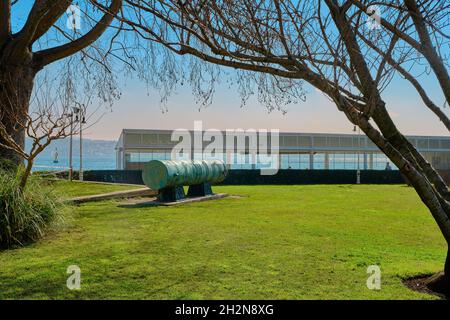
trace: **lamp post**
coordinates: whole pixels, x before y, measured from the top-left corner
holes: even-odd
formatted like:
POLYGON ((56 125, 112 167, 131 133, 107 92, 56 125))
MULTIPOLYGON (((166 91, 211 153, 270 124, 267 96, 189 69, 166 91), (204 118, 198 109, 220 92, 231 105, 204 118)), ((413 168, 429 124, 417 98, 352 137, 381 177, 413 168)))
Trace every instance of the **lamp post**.
POLYGON ((356 184, 360 184, 361 183, 360 176, 360 153, 361 149, 360 128, 357 129, 357 126, 355 125, 353 130, 356 134, 357 131, 358 142, 357 159, 357 175, 356 184))
POLYGON ((83 109, 80 109, 80 161, 79 176, 79 180, 82 181, 83 181, 84 177, 83 176, 83 156, 82 154, 83 150, 82 131, 83 124, 86 124, 85 115, 83 109))
POLYGON ((78 121, 78 115, 80 111, 81 110, 77 107, 73 107, 72 113, 70 114, 69 115, 71 119, 70 128, 69 147, 69 181, 72 181, 73 177, 73 130, 74 118, 74 114, 76 115, 75 122, 78 121))

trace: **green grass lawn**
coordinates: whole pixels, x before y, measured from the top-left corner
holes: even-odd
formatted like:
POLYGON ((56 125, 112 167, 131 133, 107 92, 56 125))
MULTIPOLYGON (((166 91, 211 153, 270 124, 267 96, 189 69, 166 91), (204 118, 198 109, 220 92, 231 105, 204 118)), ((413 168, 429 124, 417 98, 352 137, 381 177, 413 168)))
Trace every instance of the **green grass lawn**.
POLYGON ((79 196, 86 196, 105 193, 119 191, 135 189, 142 188, 143 186, 116 184, 91 183, 75 181, 70 182, 66 180, 54 180, 48 182, 51 188, 53 188, 58 195, 65 199, 71 198, 79 196))
POLYGON ((0 252, 0 298, 50 299, 115 299, 119 298, 130 299, 433 299, 435 297, 411 291, 402 284, 403 277, 436 272, 442 269, 446 251, 446 245, 430 215, 412 189, 405 186, 326 186, 242 186, 216 187, 215 191, 244 196, 172 207, 123 208, 113 201, 91 203, 72 208, 73 218, 68 226, 38 243, 19 249, 0 252), (380 291, 372 291, 366 288, 367 266, 380 265, 382 273, 382 287, 380 291), (66 270, 69 265, 78 265, 81 269, 81 291, 71 291, 66 288, 66 270))

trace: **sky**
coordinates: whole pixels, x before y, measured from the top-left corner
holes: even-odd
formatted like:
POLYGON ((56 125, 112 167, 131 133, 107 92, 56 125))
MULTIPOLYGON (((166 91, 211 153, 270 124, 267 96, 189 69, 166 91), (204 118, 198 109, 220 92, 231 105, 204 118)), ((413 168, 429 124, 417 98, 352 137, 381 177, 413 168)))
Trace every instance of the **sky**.
MULTIPOLYGON (((237 128, 270 129, 278 129, 284 132, 333 133, 353 133, 353 127, 343 114, 323 94, 308 86, 305 87, 307 93, 305 102, 288 105, 285 114, 279 111, 274 111, 270 113, 254 98, 250 99, 245 107, 241 108, 240 98, 235 89, 231 89, 226 85, 219 85, 211 105, 199 111, 192 94, 188 88, 180 88, 177 94, 171 96, 166 105, 167 113, 161 110, 159 93, 153 90, 148 90, 145 84, 136 79, 132 80, 119 76, 119 82, 122 93, 122 98, 113 105, 112 112, 106 111, 101 120, 84 131, 84 136, 93 139, 116 140, 123 128, 134 129, 162 129, 193 128, 194 121, 199 120, 203 121, 203 129, 233 129, 237 128)), ((393 80, 390 86, 383 94, 388 110, 402 132, 409 135, 448 135, 448 131, 424 105, 415 91, 411 89, 410 83, 398 78, 393 80)), ((442 105, 443 100, 440 96, 436 81, 431 77, 425 75, 423 79, 427 89, 433 97, 437 98, 438 105, 442 105)), ((14 28, 18 31, 26 18, 30 2, 21 2, 23 7, 18 6, 16 18, 13 22, 14 28)), ((448 107, 445 112, 449 113, 448 107)))
MULTIPOLYGON (((347 119, 328 98, 311 87, 306 87, 307 93, 305 102, 288 105, 286 115, 279 111, 268 113, 264 106, 260 105, 256 99, 252 98, 247 105, 241 108, 240 99, 237 93, 226 86, 219 86, 213 100, 212 104, 206 108, 200 110, 188 88, 181 90, 176 94, 170 97, 167 103, 167 112, 163 112, 159 102, 159 93, 152 90, 148 91, 145 85, 134 79, 122 88, 123 96, 113 107, 111 112, 106 112, 102 120, 85 132, 85 136, 94 139, 100 139, 113 140, 118 138, 122 129, 176 129, 180 128, 193 129, 194 121, 199 120, 203 121, 203 129, 232 129, 236 128, 275 129, 286 132, 331 133, 352 133, 353 127, 347 119)), ((402 132, 409 135, 448 135, 446 128, 439 122, 434 114, 425 107, 416 92, 412 90, 407 82, 396 79, 384 94, 388 110, 402 132)))

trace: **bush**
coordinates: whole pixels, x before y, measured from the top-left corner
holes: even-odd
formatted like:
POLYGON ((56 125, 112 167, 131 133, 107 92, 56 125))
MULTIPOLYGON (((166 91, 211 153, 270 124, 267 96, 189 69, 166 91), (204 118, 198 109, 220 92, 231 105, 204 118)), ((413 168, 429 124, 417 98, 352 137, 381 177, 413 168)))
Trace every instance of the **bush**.
POLYGON ((0 166, 0 248, 7 248, 18 245, 23 245, 37 240, 43 236, 50 226, 60 215, 60 205, 57 198, 43 180, 37 177, 30 176, 26 188, 21 191, 19 187, 21 174, 23 173, 23 169, 10 170, 0 166))

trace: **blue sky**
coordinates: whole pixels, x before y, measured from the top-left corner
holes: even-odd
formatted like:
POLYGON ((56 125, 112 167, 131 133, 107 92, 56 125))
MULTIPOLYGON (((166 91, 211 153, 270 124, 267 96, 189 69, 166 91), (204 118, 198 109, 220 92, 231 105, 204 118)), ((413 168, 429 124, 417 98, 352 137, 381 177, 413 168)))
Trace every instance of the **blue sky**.
MULTIPOLYGON (((86 131, 85 136, 95 139, 105 139, 112 140, 117 139, 122 128, 159 128, 163 129, 192 128, 194 120, 202 120, 205 128, 215 128, 220 129, 233 128, 278 129, 282 131, 305 132, 352 133, 353 127, 328 99, 311 87, 306 86, 307 94, 306 101, 301 103, 287 106, 287 114, 276 111, 269 113, 253 97, 244 108, 240 107, 240 98, 234 89, 230 89, 225 85, 218 85, 213 102, 208 108, 199 111, 192 95, 188 88, 180 88, 177 94, 170 97, 167 103, 167 112, 162 112, 159 101, 159 93, 153 90, 148 91, 144 84, 135 79, 131 80, 122 78, 120 82, 123 96, 113 107, 113 111, 106 114, 100 122, 86 131)), ((432 113, 425 108, 416 92, 412 90, 409 83, 397 77, 384 93, 384 98, 394 120, 405 134, 430 135, 447 135, 448 132, 432 113)), ((443 105, 443 100, 437 88, 437 84, 433 78, 425 75, 423 79, 428 89, 439 105, 443 105)), ((26 5, 17 9, 14 24, 18 28, 25 20, 28 9, 26 5)), ((450 54, 450 50, 446 47, 446 52, 450 54)))
MULTIPOLYGON (((244 108, 240 108, 240 99, 234 91, 224 86, 219 87, 211 105, 205 109, 199 111, 189 89, 179 90, 179 93, 170 98, 167 104, 168 112, 161 112, 158 92, 150 91, 149 97, 145 86, 137 81, 133 81, 124 87, 122 99, 115 104, 111 113, 106 114, 102 121, 88 131, 87 135, 92 138, 113 139, 118 137, 122 128, 137 128, 141 129, 152 128, 164 129, 185 128, 189 129, 193 127, 194 120, 202 120, 205 128, 225 129, 230 128, 276 128, 282 131, 306 132, 343 133, 352 133, 353 126, 349 123, 346 117, 321 93, 310 87, 307 87, 308 94, 305 102, 289 105, 286 114, 276 111, 270 113, 253 98, 244 108)), ((407 134, 415 135, 448 135, 448 131, 429 110, 425 108, 415 91, 411 90, 409 84, 403 81, 396 81, 385 93, 385 99, 392 117, 402 131, 407 134)))

